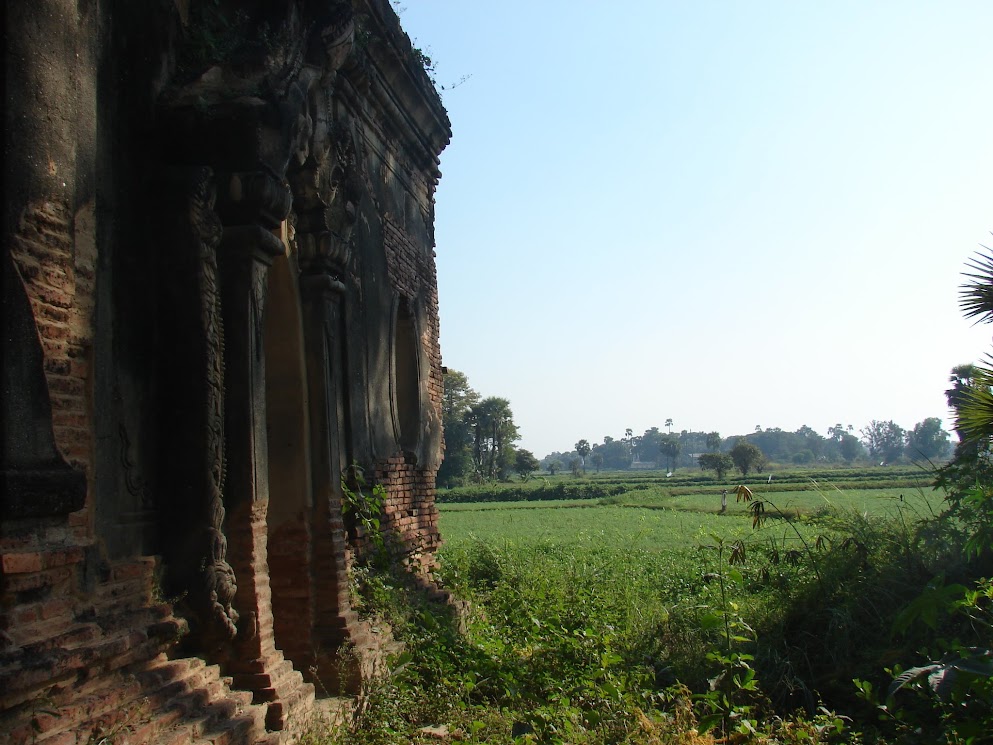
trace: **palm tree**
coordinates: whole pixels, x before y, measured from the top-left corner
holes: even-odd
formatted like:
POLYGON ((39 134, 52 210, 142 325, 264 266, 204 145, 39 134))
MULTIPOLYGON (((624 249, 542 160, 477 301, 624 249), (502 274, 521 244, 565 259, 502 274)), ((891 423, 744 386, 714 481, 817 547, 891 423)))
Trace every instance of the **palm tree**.
POLYGON ((582 460, 582 466, 583 472, 585 475, 585 460, 591 449, 590 443, 586 439, 582 439, 576 443, 575 450, 582 460))
POLYGON ((673 421, 672 418, 667 418, 665 421, 665 425, 664 425, 667 429, 669 434, 671 434, 671 429, 673 425, 673 421))
MULTIPOLYGON (((956 411, 955 429, 963 442, 988 443, 993 439, 993 369, 988 363, 984 365, 961 365, 952 369, 953 388, 946 392, 949 403, 956 411)), ((970 280, 961 286, 960 306, 966 318, 973 318, 978 323, 993 323, 993 250, 989 253, 976 255, 967 265, 971 271, 964 274, 970 280)))

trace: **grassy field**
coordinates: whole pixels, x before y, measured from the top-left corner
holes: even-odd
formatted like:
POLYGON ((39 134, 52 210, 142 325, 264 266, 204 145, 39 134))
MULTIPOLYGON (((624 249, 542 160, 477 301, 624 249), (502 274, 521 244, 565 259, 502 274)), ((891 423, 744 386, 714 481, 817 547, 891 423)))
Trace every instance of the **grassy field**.
MULTIPOLYGON (((774 511, 769 512, 770 519, 760 529, 753 529, 749 503, 736 502, 730 493, 727 512, 720 515, 720 492, 707 489, 671 497, 664 488, 652 487, 601 500, 574 500, 550 502, 497 502, 442 504, 440 508, 440 529, 449 550, 467 541, 506 543, 600 544, 657 550, 688 548, 707 542, 715 534, 728 539, 745 538, 758 541, 770 534, 796 540, 791 527, 781 524, 774 511)), ((760 487, 754 487, 754 497, 768 501, 791 518, 805 536, 811 538, 830 529, 833 515, 849 512, 911 520, 941 512, 942 496, 934 491, 913 488, 839 489, 827 485, 820 488, 764 494, 760 487)))
POLYGON ((934 520, 947 506, 917 470, 871 469, 776 475, 750 481, 755 501, 739 504, 730 493, 727 512, 719 513, 721 483, 692 472, 671 480, 657 474, 605 474, 588 480, 563 479, 452 490, 439 504, 442 537, 439 579, 465 603, 458 619, 424 603, 395 576, 366 570, 352 573, 359 611, 386 618, 406 647, 393 676, 370 692, 363 712, 342 742, 363 743, 422 742, 421 727, 444 724, 460 741, 486 743, 741 743, 917 742, 903 738, 912 729, 899 723, 880 728, 877 705, 859 692, 855 678, 885 692, 897 662, 915 663, 923 638, 912 629, 893 635, 895 614, 919 597, 931 579, 957 563, 962 551, 954 522, 934 520), (755 503, 762 503, 765 519, 755 521, 755 503))

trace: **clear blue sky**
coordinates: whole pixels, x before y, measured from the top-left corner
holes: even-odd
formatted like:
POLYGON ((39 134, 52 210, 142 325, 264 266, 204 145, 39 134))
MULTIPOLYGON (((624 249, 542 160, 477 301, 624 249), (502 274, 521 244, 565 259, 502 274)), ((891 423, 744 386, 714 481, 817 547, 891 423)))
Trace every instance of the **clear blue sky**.
POLYGON ((965 261, 993 239, 993 2, 639 1, 635 2, 407 0, 398 5, 405 30, 437 63, 436 75, 455 135, 443 158, 436 219, 443 359, 446 366, 463 371, 480 394, 509 398, 526 447, 540 457, 584 439, 598 441, 674 421, 674 430, 716 430, 725 436, 776 426, 792 431, 805 423, 823 434, 837 421, 860 428, 873 419, 891 419, 906 428, 931 415, 950 424, 943 394, 951 366, 979 360, 990 348, 990 327, 972 327, 958 312, 958 290, 965 261))

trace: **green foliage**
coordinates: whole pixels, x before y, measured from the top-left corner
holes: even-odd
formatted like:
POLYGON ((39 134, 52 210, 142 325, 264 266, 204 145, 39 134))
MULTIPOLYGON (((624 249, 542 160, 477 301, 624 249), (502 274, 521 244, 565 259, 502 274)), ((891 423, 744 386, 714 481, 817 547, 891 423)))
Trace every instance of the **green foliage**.
MULTIPOLYGON (((925 661, 906 670, 898 663, 886 669, 893 679, 883 700, 874 686, 862 679, 854 680, 861 699, 875 707, 886 729, 905 742, 988 742, 993 731, 993 650, 990 645, 993 620, 993 582, 989 577, 989 560, 993 552, 993 482, 988 456, 993 428, 993 398, 990 394, 991 372, 970 364, 952 369, 952 388, 945 392, 950 406, 956 410, 956 428, 961 440, 952 462, 940 470, 939 482, 948 489, 947 510, 917 535, 939 535, 959 550, 950 552, 930 573, 930 578, 916 596, 904 603, 893 621, 893 635, 914 641, 925 661), (949 571, 957 574, 957 581, 946 582, 949 571)), ((988 254, 972 261, 960 302, 966 315, 987 322, 993 320, 993 259, 988 254)), ((933 440, 936 449, 941 443, 940 421, 928 419, 916 428, 910 439, 922 450, 933 440)))
POLYGON ((256 62, 287 40, 280 39, 267 22, 259 22, 244 9, 231 10, 219 0, 205 0, 191 5, 189 21, 177 57, 177 77, 180 82, 192 80, 214 65, 241 65, 251 61, 256 62))
POLYGON ((659 450, 660 455, 664 458, 667 466, 667 471, 672 474, 675 470, 677 460, 682 448, 682 447, 677 437, 667 434, 660 439, 659 450))
POLYGON ((734 466, 734 461, 730 455, 721 453, 707 453, 699 455, 697 459, 701 469, 704 470, 714 471, 718 480, 723 480, 725 476, 734 466))
POLYGON ((488 397, 469 409, 466 415, 466 420, 472 431, 471 453, 476 476, 481 480, 505 479, 513 469, 514 449, 513 445, 520 437, 507 399, 496 397, 488 397))
POLYGON ((341 478, 342 502, 342 513, 347 525, 351 524, 370 540, 376 549, 385 549, 385 542, 381 527, 380 518, 386 498, 386 489, 380 484, 375 484, 370 488, 365 478, 364 471, 357 463, 353 463, 341 478))
POLYGON ((451 489, 438 492, 436 499, 438 503, 499 502, 592 499, 600 499, 630 491, 629 487, 622 484, 607 484, 595 481, 563 481, 538 483, 536 480, 530 484, 484 485, 451 489))
POLYGON ((455 737, 471 742, 653 743, 670 742, 965 742, 969 726, 985 725, 986 648, 964 633, 970 626, 990 634, 990 586, 934 582, 931 593, 917 603, 933 570, 958 552, 954 536, 921 531, 932 522, 924 495, 866 501, 831 492, 835 505, 860 504, 797 514, 794 497, 777 510, 756 485, 754 502, 766 504, 766 519, 754 529, 747 509, 723 517, 709 512, 635 509, 617 506, 553 509, 539 503, 443 506, 441 572, 446 584, 467 601, 462 634, 448 607, 418 599, 412 585, 397 574, 360 566, 353 573, 361 614, 385 618, 405 644, 405 653, 391 662, 389 677, 370 689, 342 742, 393 743, 418 741, 421 726, 446 724, 455 737), (899 659, 895 644, 907 654, 924 644, 940 653, 905 670, 890 663, 894 678, 882 674, 880 659, 899 659), (932 673, 948 680, 961 697, 943 703, 929 682, 932 673), (943 649, 928 642, 929 620, 960 646, 943 649), (864 691, 879 697, 893 685, 893 702, 870 705, 864 691), (856 698, 852 678, 860 680, 862 704, 856 698), (898 608, 911 608, 895 626, 898 608))
POLYGON ((533 473, 539 469, 540 465, 538 461, 532 453, 525 449, 517 449, 515 456, 515 462, 514 469, 518 474, 522 480, 527 481, 533 473))
POLYGON ((890 463, 897 462, 902 458, 906 444, 906 433, 904 429, 892 421, 882 421, 872 420, 861 432, 865 444, 872 460, 890 463))
POLYGON ((917 424, 907 434, 906 454, 913 460, 922 460, 930 461, 946 455, 950 447, 950 439, 948 433, 942 429, 942 422, 940 418, 930 417, 917 424))
POLYGON ((469 384, 465 374, 450 368, 444 375, 444 392, 442 402, 442 412, 445 442, 444 458, 436 478, 440 485, 451 486, 464 484, 473 472, 471 446, 473 440, 471 427, 468 420, 468 412, 480 402, 480 396, 469 384))
POLYGON ((616 440, 606 436, 603 443, 594 445, 592 455, 595 463, 598 456, 602 459, 600 466, 611 469, 626 469, 630 467, 633 459, 632 450, 630 442, 622 440, 616 440))
POLYGON ((736 468, 741 472, 742 476, 747 476, 750 471, 758 467, 764 456, 761 450, 755 445, 749 442, 739 441, 731 450, 729 454, 736 468))
POLYGON ((983 323, 993 322, 993 255, 988 248, 986 254, 980 253, 969 261, 967 266, 971 270, 963 274, 969 280, 961 287, 960 306, 964 316, 983 323))

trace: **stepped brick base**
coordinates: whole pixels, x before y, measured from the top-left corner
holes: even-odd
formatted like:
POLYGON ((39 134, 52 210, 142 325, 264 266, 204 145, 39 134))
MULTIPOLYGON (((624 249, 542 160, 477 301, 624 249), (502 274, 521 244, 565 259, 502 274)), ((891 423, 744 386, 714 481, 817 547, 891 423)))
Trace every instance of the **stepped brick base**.
POLYGON ((38 561, 8 560, 11 554, 4 554, 3 597, 7 599, 37 597, 37 602, 14 605, 14 617, 2 616, 5 646, 0 653, 0 730, 13 745, 83 745, 105 738, 117 745, 155 744, 270 745, 288 740, 285 730, 291 720, 304 725, 313 708, 314 690, 285 659, 268 660, 266 680, 235 680, 198 658, 170 659, 167 652, 186 631, 186 622, 172 615, 172 606, 154 600, 155 559, 147 558, 112 565, 106 576, 83 601, 76 599, 76 566, 83 554, 77 550, 60 554, 39 552, 38 561), (253 690, 235 690, 239 683, 248 683, 253 690))

